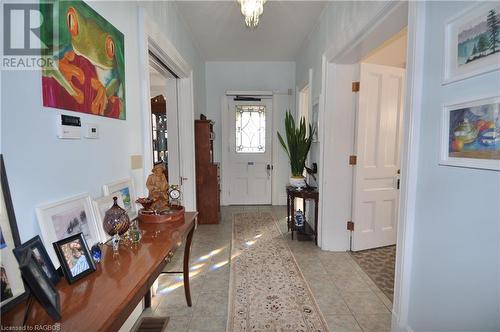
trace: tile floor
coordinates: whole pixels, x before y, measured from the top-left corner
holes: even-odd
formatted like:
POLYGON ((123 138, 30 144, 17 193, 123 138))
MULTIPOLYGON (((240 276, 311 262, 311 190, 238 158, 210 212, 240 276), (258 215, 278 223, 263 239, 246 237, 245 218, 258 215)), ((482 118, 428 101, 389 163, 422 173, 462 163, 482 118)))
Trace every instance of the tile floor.
MULTIPOLYGON (((231 236, 232 229, 231 222, 233 214, 242 211, 271 211, 279 221, 281 230, 289 240, 289 245, 310 287, 331 330, 340 332, 363 331, 374 331, 379 332, 390 331, 392 303, 378 288, 347 253, 331 252, 322 251, 311 242, 292 241, 286 231, 286 207, 256 206, 233 206, 222 208, 222 222, 217 225, 200 225, 194 234, 190 263, 191 290, 193 306, 190 308, 186 305, 181 275, 161 275, 158 291, 152 302, 152 307, 144 314, 170 316, 167 331, 205 331, 224 332, 226 326, 229 277, 229 267, 231 236)), ((180 271, 182 266, 182 255, 183 249, 179 248, 171 263, 167 266, 167 271, 180 271)))

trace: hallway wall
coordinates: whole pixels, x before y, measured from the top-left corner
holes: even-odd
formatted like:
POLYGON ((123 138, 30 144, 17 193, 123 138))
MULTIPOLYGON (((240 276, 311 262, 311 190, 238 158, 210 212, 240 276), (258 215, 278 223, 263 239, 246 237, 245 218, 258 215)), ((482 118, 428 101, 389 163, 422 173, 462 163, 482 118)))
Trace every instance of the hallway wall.
POLYGON ((443 69, 444 41, 444 30, 446 22, 472 6, 473 2, 428 2, 427 7, 423 99, 421 123, 418 185, 410 309, 409 319, 411 328, 415 331, 500 331, 500 172, 438 165, 442 109, 443 105, 456 103, 462 100, 472 100, 487 95, 500 95, 500 71, 494 72, 446 85, 441 85, 443 69))
MULTIPOLYGON (((295 92, 295 62, 206 62, 206 116, 214 122, 215 139, 214 156, 215 161, 221 161, 222 144, 221 120, 222 98, 228 90, 239 91, 251 90, 266 91, 274 91, 278 93, 275 102, 273 119, 279 122, 279 131, 284 132, 284 119, 286 110, 290 109, 294 115, 295 109, 295 94, 288 96, 288 88, 295 92)), ((275 202, 286 205, 286 196, 284 189, 289 177, 289 166, 287 157, 281 146, 277 145, 277 150, 273 151, 274 167, 273 176, 277 177, 274 182, 278 188, 283 188, 275 198, 275 202)), ((277 140, 276 132, 273 132, 273 140, 277 140)))

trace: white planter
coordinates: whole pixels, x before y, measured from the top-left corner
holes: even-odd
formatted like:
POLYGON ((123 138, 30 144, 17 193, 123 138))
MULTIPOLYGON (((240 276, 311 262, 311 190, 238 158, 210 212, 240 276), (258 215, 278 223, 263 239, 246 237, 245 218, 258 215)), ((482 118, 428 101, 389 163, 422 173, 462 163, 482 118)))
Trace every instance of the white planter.
POLYGON ((290 177, 289 182, 290 180, 290 185, 297 188, 306 187, 305 177, 290 177))

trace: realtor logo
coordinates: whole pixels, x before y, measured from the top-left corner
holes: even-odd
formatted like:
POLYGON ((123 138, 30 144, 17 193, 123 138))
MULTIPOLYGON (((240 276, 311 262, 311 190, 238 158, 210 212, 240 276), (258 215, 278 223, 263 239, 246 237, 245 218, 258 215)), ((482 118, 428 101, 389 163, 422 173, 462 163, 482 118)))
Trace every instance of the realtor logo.
MULTIPOLYGON (((41 40, 42 25, 44 21, 43 15, 40 9, 41 6, 53 7, 53 3, 7 3, 3 5, 3 46, 2 69, 37 69, 46 66, 48 62, 52 62, 52 59, 43 58, 41 54, 49 49, 41 40)), ((42 27, 51 31, 52 27, 42 27)), ((52 13, 52 10, 48 10, 47 13, 52 13)))

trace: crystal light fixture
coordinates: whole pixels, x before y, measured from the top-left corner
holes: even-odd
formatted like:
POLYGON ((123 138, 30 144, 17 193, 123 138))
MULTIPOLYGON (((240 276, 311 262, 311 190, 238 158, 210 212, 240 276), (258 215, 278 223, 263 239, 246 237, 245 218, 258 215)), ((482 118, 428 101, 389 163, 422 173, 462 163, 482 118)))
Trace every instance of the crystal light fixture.
POLYGON ((258 25, 260 16, 263 12, 263 6, 267 0, 238 0, 241 6, 241 12, 245 18, 245 22, 248 27, 255 27, 258 25))

